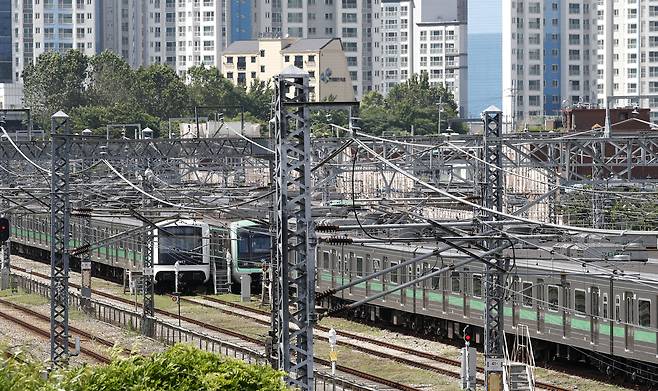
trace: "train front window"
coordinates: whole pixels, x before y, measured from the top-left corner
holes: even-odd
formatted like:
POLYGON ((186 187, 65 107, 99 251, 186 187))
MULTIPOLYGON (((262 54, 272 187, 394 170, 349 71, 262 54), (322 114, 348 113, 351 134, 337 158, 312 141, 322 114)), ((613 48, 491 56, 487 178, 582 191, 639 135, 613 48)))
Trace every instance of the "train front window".
POLYGON ((159 231, 158 236, 158 264, 174 265, 177 261, 182 265, 199 264, 203 263, 202 249, 203 251, 202 230, 200 227, 186 226, 175 226, 171 227, 166 227, 159 231))
POLYGON ((250 268, 259 267, 263 261, 269 260, 271 248, 271 240, 268 234, 251 230, 240 230, 238 234, 238 263, 239 267, 246 267, 250 268))

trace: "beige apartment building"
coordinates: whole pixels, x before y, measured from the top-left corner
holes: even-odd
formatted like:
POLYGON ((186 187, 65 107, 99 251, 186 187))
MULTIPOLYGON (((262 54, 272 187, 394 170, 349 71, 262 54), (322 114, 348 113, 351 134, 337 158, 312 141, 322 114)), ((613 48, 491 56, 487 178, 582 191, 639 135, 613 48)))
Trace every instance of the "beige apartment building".
POLYGON ((310 73, 310 98, 314 101, 320 101, 332 97, 337 101, 353 101, 355 98, 346 58, 342 48, 341 40, 337 38, 288 39, 266 39, 243 41, 237 41, 227 47, 222 54, 222 73, 228 79, 237 84, 249 87, 254 80, 271 81, 273 77, 289 66, 293 65, 310 73))

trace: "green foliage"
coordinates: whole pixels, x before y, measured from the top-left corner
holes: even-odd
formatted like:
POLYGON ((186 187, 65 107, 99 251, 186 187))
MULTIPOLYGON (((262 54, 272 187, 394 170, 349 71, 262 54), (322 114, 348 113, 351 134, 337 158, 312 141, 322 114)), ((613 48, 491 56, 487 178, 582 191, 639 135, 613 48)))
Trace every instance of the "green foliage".
POLYGON ((40 55, 34 64, 28 64, 24 69, 22 76, 24 80, 24 92, 26 105, 32 109, 35 120, 43 126, 49 126, 50 116, 58 110, 70 111, 72 108, 84 105, 86 101, 85 87, 88 75, 88 58, 78 50, 71 50, 62 55, 58 52, 49 51, 40 55))
MULTIPOLYGON (((426 72, 419 75, 414 75, 404 83, 394 86, 386 97, 376 92, 371 92, 365 95, 361 102, 360 113, 363 131, 374 134, 380 134, 385 131, 397 134, 406 134, 411 132, 412 126, 416 135, 436 134, 438 130, 439 116, 438 102, 442 102, 441 119, 441 131, 445 132, 451 119, 458 117, 458 108, 453 95, 442 85, 431 86, 426 72)), ((463 128, 460 124, 452 123, 451 128, 457 132, 463 132, 463 128)))
POLYGON ((124 59, 115 53, 110 51, 102 51, 104 52, 90 58, 89 63, 89 84, 87 90, 87 100, 98 106, 129 105, 135 105, 134 87, 135 85, 135 72, 124 59))
MULTIPOLYGON (((160 129, 160 120, 157 118, 127 103, 122 103, 118 102, 110 106, 87 106, 74 108, 70 113, 75 129, 83 129, 88 128, 93 130, 96 135, 106 135, 106 124, 141 124, 142 128, 149 127, 152 129, 160 129)), ((120 129, 114 129, 113 136, 117 137, 120 129)))
POLYGON ((5 360, 0 368, 0 389, 10 391, 100 391, 115 390, 146 391, 209 391, 213 390, 258 391, 277 391, 286 389, 282 379, 282 374, 269 367, 247 364, 241 361, 216 355, 185 345, 176 345, 165 352, 148 357, 134 356, 128 359, 116 359, 108 366, 85 366, 52 373, 47 381, 40 377, 41 366, 30 362, 22 362, 13 358, 5 360))
MULTIPOLYGON (((219 70, 215 67, 206 68, 197 66, 189 69, 187 73, 190 80, 188 88, 192 107, 196 106, 201 107, 207 107, 213 112, 223 113, 227 117, 232 117, 236 115, 240 112, 240 107, 246 99, 245 90, 235 85, 232 82, 222 76, 219 70)), ((260 108, 261 112, 264 107, 260 108)))
POLYGON ((144 111, 154 116, 164 119, 175 117, 179 117, 189 110, 188 106, 189 98, 187 87, 171 67, 166 65, 158 64, 147 67, 142 67, 137 70, 135 74, 135 96, 138 106, 144 111))

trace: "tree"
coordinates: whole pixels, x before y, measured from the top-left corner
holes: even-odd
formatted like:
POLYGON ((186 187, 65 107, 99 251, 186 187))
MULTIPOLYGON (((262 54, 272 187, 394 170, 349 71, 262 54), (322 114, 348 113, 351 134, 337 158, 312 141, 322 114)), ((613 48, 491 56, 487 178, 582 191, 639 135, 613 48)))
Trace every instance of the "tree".
POLYGON ((135 94, 136 102, 143 111, 149 114, 164 120, 174 117, 178 117, 189 112, 189 95, 186 86, 173 69, 165 65, 160 64, 156 64, 148 67, 142 67, 137 70, 135 74, 135 94))
MULTIPOLYGON (((72 121, 75 129, 81 129, 88 128, 93 130, 95 134, 105 135, 106 131, 106 126, 110 124, 129 124, 138 123, 142 125, 142 128, 148 127, 159 133, 161 129, 161 124, 159 118, 153 116, 143 111, 138 107, 132 104, 126 103, 117 103, 111 106, 87 106, 74 108, 71 112, 72 121)), ((113 135, 118 135, 118 129, 113 135)))
POLYGON ((92 105, 110 106, 118 104, 135 104, 134 83, 135 85, 135 73, 128 63, 121 57, 115 53, 110 51, 105 51, 92 57, 89 62, 90 66, 89 71, 89 80, 87 92, 87 101, 92 105))
POLYGON ((220 71, 215 67, 209 67, 197 66, 189 69, 187 73, 189 80, 188 86, 191 106, 195 107, 210 107, 214 108, 216 112, 221 112, 227 117, 232 117, 240 113, 240 107, 246 100, 244 89, 234 85, 231 81, 223 77, 220 71))
POLYGON ((250 113, 257 118, 259 122, 266 123, 270 120, 273 91, 269 84, 263 81, 258 80, 254 80, 247 91, 244 97, 244 101, 243 105, 246 111, 250 113))
MULTIPOLYGON (((374 92, 367 94, 361 102, 361 116, 364 130, 376 134, 380 134, 384 131, 391 131, 398 134, 410 133, 413 129, 414 134, 434 134, 438 133, 439 113, 438 103, 442 101, 441 120, 441 131, 445 131, 451 119, 457 118, 458 109, 453 96, 443 85, 430 85, 427 73, 423 72, 419 75, 413 75, 405 82, 394 86, 386 97, 374 92)), ((461 126, 457 124, 451 124, 451 128, 457 131, 461 131, 461 126)))
POLYGON ((38 57, 35 64, 28 64, 24 69, 22 76, 24 84, 25 105, 31 108, 36 122, 49 129, 49 119, 51 115, 60 110, 69 111, 75 107, 85 105, 85 87, 87 80, 88 58, 81 52, 77 50, 69 50, 63 55, 58 52, 44 52, 38 57))

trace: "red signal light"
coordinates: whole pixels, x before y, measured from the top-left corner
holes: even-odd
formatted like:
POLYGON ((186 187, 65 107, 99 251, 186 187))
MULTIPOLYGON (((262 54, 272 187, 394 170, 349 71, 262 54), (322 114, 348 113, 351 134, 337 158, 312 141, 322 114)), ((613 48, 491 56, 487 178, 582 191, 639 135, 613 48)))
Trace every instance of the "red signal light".
POLYGON ((464 338, 465 340, 465 341, 469 342, 471 340, 471 336, 467 334, 467 336, 466 334, 464 338))

